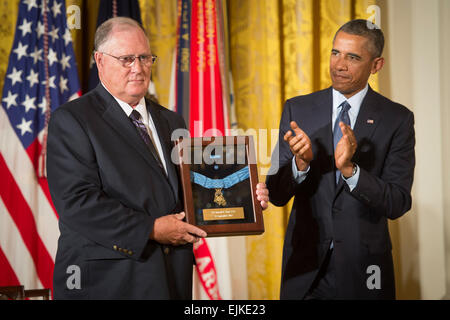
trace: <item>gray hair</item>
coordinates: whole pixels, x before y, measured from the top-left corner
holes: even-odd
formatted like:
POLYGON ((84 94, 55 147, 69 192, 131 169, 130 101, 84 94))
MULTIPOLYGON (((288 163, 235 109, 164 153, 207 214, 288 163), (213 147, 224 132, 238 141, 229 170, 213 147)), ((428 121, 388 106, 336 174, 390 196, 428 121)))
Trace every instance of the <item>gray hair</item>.
POLYGON ((139 24, 136 20, 126 17, 115 17, 107 20, 100 25, 97 29, 95 33, 94 42, 94 51, 98 51, 101 46, 108 41, 111 35, 112 30, 116 27, 121 28, 138 28, 142 30, 147 38, 147 34, 141 24, 139 24))
POLYGON ((334 40, 336 38, 337 34, 341 31, 349 34, 361 36, 369 40, 369 47, 368 49, 371 53, 373 58, 381 57, 383 51, 385 39, 383 33, 379 27, 371 22, 367 20, 361 19, 356 19, 348 22, 341 26, 334 36, 334 40))

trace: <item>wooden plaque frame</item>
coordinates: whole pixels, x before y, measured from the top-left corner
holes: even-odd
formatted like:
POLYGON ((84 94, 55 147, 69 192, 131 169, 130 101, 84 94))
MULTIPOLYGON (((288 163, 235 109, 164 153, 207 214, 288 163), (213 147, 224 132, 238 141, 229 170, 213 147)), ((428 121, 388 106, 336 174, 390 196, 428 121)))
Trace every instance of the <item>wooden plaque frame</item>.
MULTIPOLYGON (((204 230, 208 235, 208 237, 231 236, 253 235, 262 234, 264 231, 264 227, 262 209, 256 194, 256 186, 258 182, 258 177, 254 144, 252 136, 229 136, 225 137, 210 137, 181 139, 177 141, 177 147, 179 159, 179 167, 183 191, 184 205, 186 216, 186 221, 204 230), (247 164, 249 171, 249 185, 248 194, 244 195, 249 199, 251 198, 251 205, 248 203, 245 204, 247 208, 251 207, 253 209, 245 211, 246 219, 251 221, 242 222, 224 219, 217 219, 217 223, 211 222, 199 221, 197 212, 207 208, 199 208, 199 204, 194 203, 194 196, 193 192, 201 192, 193 190, 191 179, 191 168, 198 164, 198 157, 196 164, 192 158, 193 147, 197 148, 201 147, 202 153, 201 162, 204 162, 204 153, 205 147, 212 148, 229 148, 232 145, 235 151, 239 147, 245 147, 245 159, 244 168, 247 164)), ((214 166, 220 169, 220 164, 214 163, 214 166)))

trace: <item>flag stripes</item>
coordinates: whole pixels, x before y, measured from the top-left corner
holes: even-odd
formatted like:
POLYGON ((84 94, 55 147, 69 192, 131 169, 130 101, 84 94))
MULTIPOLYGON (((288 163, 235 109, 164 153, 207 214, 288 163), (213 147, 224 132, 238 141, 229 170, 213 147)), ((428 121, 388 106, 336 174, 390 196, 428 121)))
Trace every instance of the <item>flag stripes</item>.
MULTIPOLYGON (((2 270, 3 276, 0 280, 0 286, 5 286, 20 285, 20 283, 14 271, 11 267, 1 247, 0 245, 0 268, 1 272, 2 270)), ((0 244, 1 246, 1 238, 0 240, 0 244)), ((1 204, 0 204, 1 207, 3 205, 1 204)), ((1 203, 1 198, 0 201, 1 203)))
POLYGON ((32 211, 24 198, 13 177, 9 171, 4 160, 3 156, 0 155, 0 176, 2 176, 2 184, 0 184, 0 195, 3 200, 5 206, 11 217, 18 229, 27 248, 31 255, 37 270, 37 273, 44 287, 48 288, 52 287, 52 279, 54 263, 40 237, 38 233, 36 223, 32 211))
MULTIPOLYGON (((30 208, 37 208, 33 212, 33 220, 35 220, 46 248, 53 258, 56 254, 57 240, 59 233, 57 217, 51 201, 48 189, 48 185, 45 179, 38 179, 36 175, 36 169, 33 165, 27 151, 23 149, 17 136, 13 129, 5 123, 5 117, 4 110, 0 108, 0 126, 1 130, 0 145, 0 150, 8 150, 1 153, 5 163, 5 167, 14 178, 13 181, 17 188, 15 190, 20 191, 20 197, 24 199, 30 208), (39 187, 35 184, 40 182, 39 187)), ((2 180, 2 185, 7 187, 7 182, 2 180)), ((29 148, 34 148, 32 143, 29 148)), ((0 223, 0 230, 3 228, 0 223)), ((8 233, 8 230, 2 231, 8 233)))
MULTIPOLYGON (((26 150, 26 152, 37 175, 39 173, 40 167, 39 160, 40 160, 39 156, 41 155, 42 151, 42 144, 40 143, 41 139, 37 138, 26 150)), ((37 181, 41 189, 48 201, 48 203, 51 207, 56 218, 58 218, 58 215, 56 209, 53 204, 50 193, 49 187, 46 179, 42 177, 38 177, 37 181)), ((45 212, 50 213, 50 210, 47 208, 45 208, 45 212)), ((47 201, 42 204, 47 205, 47 201)))
POLYGON ((5 256, 5 266, 1 266, 2 273, 0 281, 4 286, 13 285, 25 284, 31 288, 43 288, 42 284, 37 274, 33 259, 24 243, 20 233, 11 217, 8 213, 4 205, 3 201, 0 201, 0 220, 3 226, 9 233, 4 232, 0 233, 0 249, 3 249, 5 256), (4 272, 2 271, 8 269, 12 271, 12 273, 4 272))
POLYGON ((223 136, 225 133, 225 126, 223 110, 223 103, 221 73, 218 54, 216 16, 217 16, 215 0, 199 0, 193 2, 192 7, 190 61, 191 68, 190 77, 190 85, 193 89, 190 93, 190 123, 189 127, 192 135, 197 136, 223 136))

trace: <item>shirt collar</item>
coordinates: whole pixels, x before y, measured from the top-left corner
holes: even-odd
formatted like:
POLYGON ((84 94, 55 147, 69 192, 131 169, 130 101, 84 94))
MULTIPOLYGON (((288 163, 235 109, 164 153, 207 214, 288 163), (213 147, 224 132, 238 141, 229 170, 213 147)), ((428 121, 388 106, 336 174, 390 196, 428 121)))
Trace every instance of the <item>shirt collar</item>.
POLYGON ((363 100, 368 91, 368 84, 366 84, 366 86, 360 91, 348 99, 341 93, 333 88, 332 87, 333 97, 333 114, 337 115, 340 111, 339 108, 342 103, 342 102, 346 101, 350 104, 351 108, 349 110, 349 114, 352 119, 356 119, 360 109, 363 100))
POLYGON ((148 123, 148 115, 146 107, 145 99, 146 98, 142 97, 139 102, 136 106, 137 107, 133 108, 127 103, 114 96, 105 86, 103 83, 101 83, 105 89, 109 92, 118 103, 127 116, 128 118, 134 109, 140 113, 144 123, 148 123))

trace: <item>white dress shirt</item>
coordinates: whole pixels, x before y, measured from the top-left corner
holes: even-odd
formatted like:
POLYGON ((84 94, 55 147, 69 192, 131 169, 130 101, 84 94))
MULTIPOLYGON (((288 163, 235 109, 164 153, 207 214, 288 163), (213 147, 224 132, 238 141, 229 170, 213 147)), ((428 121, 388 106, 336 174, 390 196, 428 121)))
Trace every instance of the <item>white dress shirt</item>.
MULTIPOLYGON (((363 100, 368 90, 368 85, 366 84, 365 88, 360 91, 348 99, 342 94, 333 88, 332 91, 333 96, 332 115, 331 123, 332 125, 331 132, 334 132, 334 126, 337 118, 340 112, 342 107, 340 106, 345 100, 349 103, 351 107, 348 112, 350 120, 350 125, 353 130, 363 100)), ((304 171, 299 171, 296 166, 295 155, 292 161, 292 166, 293 176, 296 182, 299 183, 303 182, 305 180, 310 168, 309 167, 304 171)), ((358 183, 360 171, 358 165, 356 165, 357 169, 356 173, 351 177, 347 179, 341 175, 343 179, 349 187, 350 191, 354 189, 358 183)))

